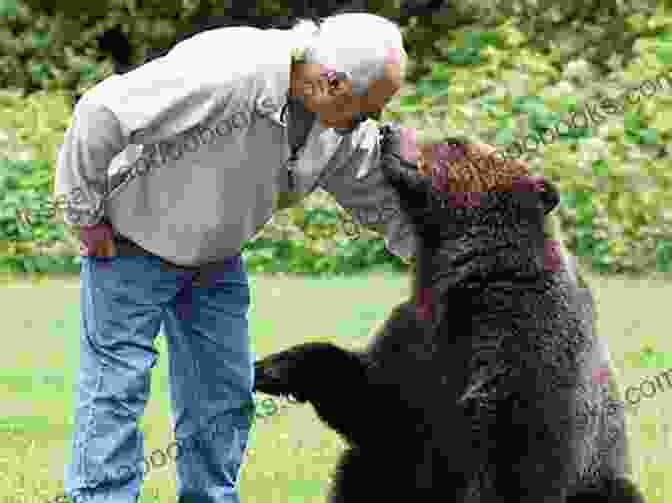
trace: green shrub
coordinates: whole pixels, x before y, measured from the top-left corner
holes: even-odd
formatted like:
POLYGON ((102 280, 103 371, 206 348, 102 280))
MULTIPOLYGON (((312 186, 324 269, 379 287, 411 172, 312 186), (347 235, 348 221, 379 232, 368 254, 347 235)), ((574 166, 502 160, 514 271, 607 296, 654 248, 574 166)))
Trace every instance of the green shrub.
MULTIPOLYGON (((382 116, 418 129, 420 141, 437 141, 448 136, 459 136, 504 147, 516 140, 540 137, 545 130, 594 99, 656 77, 672 62, 672 17, 660 8, 653 16, 625 17, 626 36, 616 19, 605 30, 617 38, 598 42, 609 49, 625 52, 620 43, 630 39, 635 59, 624 58, 617 70, 604 70, 609 79, 591 81, 585 74, 580 85, 566 75, 569 63, 584 58, 580 42, 584 42, 585 55, 597 64, 603 58, 590 47, 595 35, 587 29, 583 40, 575 40, 562 30, 578 27, 571 13, 561 12, 567 24, 548 28, 538 16, 526 26, 523 17, 499 16, 480 24, 477 13, 455 5, 453 12, 427 19, 414 19, 404 28, 406 44, 410 51, 410 78, 382 116), (541 36, 554 36, 556 44, 542 43, 541 36)), ((146 47, 168 44, 178 30, 199 8, 197 4, 149 6, 127 12, 120 0, 107 3, 104 14, 69 19, 61 14, 47 15, 41 9, 50 2, 35 0, 25 3, 0 0, 0 13, 7 21, 0 29, 0 71, 3 87, 49 89, 23 98, 20 91, 0 93, 0 157, 7 157, 0 171, 0 269, 41 270, 48 259, 76 268, 78 262, 76 241, 64 231, 57 218, 50 222, 45 212, 46 199, 53 191, 53 167, 57 148, 70 119, 69 95, 89 87, 111 73, 109 64, 97 64, 94 35, 120 21, 130 34, 137 56, 146 47), (30 229, 15 225, 15 212, 20 206, 34 212, 30 229)), ((563 196, 558 212, 569 248, 599 272, 672 272, 672 160, 665 148, 672 139, 672 92, 668 89, 631 106, 601 126, 569 130, 537 156, 525 155, 532 169, 556 181, 563 196), (597 144, 594 156, 582 159, 597 144)), ((351 239, 344 212, 329 195, 318 191, 296 207, 280 213, 244 250, 251 271, 349 274, 372 266, 404 268, 400 262, 385 251, 380 237, 361 229, 361 239, 351 239)), ((278 13, 287 8, 279 3, 261 3, 257 12, 278 13)), ((223 8, 211 6, 213 14, 223 14, 223 8)), ((557 4, 560 10, 574 7, 557 4)))

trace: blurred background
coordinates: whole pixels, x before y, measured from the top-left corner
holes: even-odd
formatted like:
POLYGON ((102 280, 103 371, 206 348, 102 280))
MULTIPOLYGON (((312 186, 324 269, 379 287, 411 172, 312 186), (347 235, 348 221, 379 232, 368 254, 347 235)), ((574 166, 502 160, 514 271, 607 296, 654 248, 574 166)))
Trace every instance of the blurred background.
MULTIPOLYGON (((77 241, 65 231, 60 215, 49 216, 56 155, 79 95, 106 77, 163 54, 178 41, 203 30, 221 26, 287 27, 295 17, 324 16, 340 12, 372 12, 400 22, 411 61, 407 81, 381 118, 416 128, 422 142, 460 135, 504 148, 518 141, 531 147, 522 157, 535 171, 555 180, 563 194, 558 213, 568 246, 586 268, 598 305, 598 331, 608 340, 622 390, 664 371, 641 364, 642 347, 660 354, 672 351, 665 312, 672 291, 672 4, 669 0, 574 0, 302 1, 216 2, 212 0, 67 0, 0 0, 0 268, 3 335, 10 348, 0 356, 0 496, 10 501, 38 502, 61 494, 63 466, 68 456, 73 404, 72 386, 78 367, 79 300, 79 254, 77 241), (575 128, 561 127, 559 136, 543 145, 539 138, 564 120, 593 108, 607 97, 623 105, 622 111, 577 119, 575 128)), ((305 340, 333 340, 344 346, 361 347, 370 333, 408 293, 407 267, 385 250, 381 237, 367 231, 348 232, 348 216, 329 195, 319 190, 297 206, 278 214, 244 249, 253 288, 251 330, 259 357, 305 340)), ((291 405, 258 422, 241 476, 242 501, 323 502, 325 488, 343 444, 319 422, 310 406, 291 405)), ((664 390, 642 403, 630 419, 636 476, 651 503, 672 502, 671 466, 672 424, 669 413, 672 390, 664 390)), ((156 383, 144 423, 146 454, 171 442, 167 388, 156 383)), ((148 475, 142 501, 174 499, 174 469, 170 464, 148 475)), ((165 379, 166 365, 162 357, 154 380, 165 379)), ((203 64, 214 64, 206 54, 203 64)))

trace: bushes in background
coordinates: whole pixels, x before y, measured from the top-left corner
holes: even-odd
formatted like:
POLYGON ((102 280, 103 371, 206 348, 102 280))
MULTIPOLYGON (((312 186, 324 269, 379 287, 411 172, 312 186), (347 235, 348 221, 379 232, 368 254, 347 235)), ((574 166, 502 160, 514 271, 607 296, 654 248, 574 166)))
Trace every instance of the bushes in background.
MULTIPOLYGON (((531 47, 538 51, 554 51, 553 62, 563 65, 579 55, 600 66, 614 51, 626 59, 632 56, 632 43, 641 31, 648 29, 645 18, 655 2, 644 0, 625 2, 617 0, 576 0, 561 2, 549 0, 322 0, 318 2, 286 0, 263 0, 256 2, 219 2, 215 0, 183 0, 140 2, 125 0, 88 1, 26 0, 0 0, 0 88, 16 88, 31 92, 42 89, 63 89, 79 94, 110 73, 111 67, 99 50, 95 37, 119 23, 130 37, 134 61, 140 63, 148 52, 167 48, 198 29, 227 24, 249 24, 262 27, 287 25, 294 16, 328 15, 341 10, 367 11, 397 19, 404 27, 406 44, 415 63, 410 75, 414 79, 431 70, 433 62, 445 56, 446 45, 451 45, 454 35, 471 31, 475 26, 490 29, 512 19, 531 47)), ((474 54, 462 54, 459 48, 450 57, 450 63, 466 64, 479 58, 474 54)))
MULTIPOLYGON (((412 18, 404 32, 411 60, 411 78, 383 116, 419 130, 420 141, 434 141, 450 135, 491 143, 503 149, 513 141, 536 137, 570 113, 604 97, 613 97, 672 66, 672 17, 641 2, 627 4, 639 14, 615 10, 609 16, 590 2, 549 6, 539 0, 539 12, 520 7, 521 16, 506 17, 505 2, 461 2, 459 8, 445 2, 440 15, 424 19, 412 18), (619 31, 616 44, 607 36, 619 31)), ((154 7, 139 9, 114 0, 103 14, 89 12, 73 22, 60 13, 35 15, 25 3, 0 0, 0 32, 0 58, 0 81, 18 90, 0 92, 0 171, 0 271, 78 270, 77 244, 57 219, 49 220, 43 208, 53 189, 53 168, 57 150, 71 116, 70 98, 111 73, 109 62, 96 63, 100 55, 93 41, 97 34, 120 21, 130 33, 136 52, 171 41, 183 21, 203 11, 203 4, 181 6, 175 20, 168 14, 178 7, 163 3, 165 11, 148 17, 154 7), (32 208, 34 222, 28 227, 16 226, 16 208, 32 208), (49 89, 22 97, 22 90, 49 89), (67 38, 76 24, 79 31, 67 38)), ((523 156, 536 171, 552 178, 563 192, 559 213, 570 248, 599 272, 672 271, 672 165, 669 146, 672 134, 672 88, 645 98, 594 127, 571 130, 547 146, 523 156)), ((280 214, 244 249, 248 265, 252 271, 323 273, 354 272, 374 266, 403 269, 402 263, 385 251, 381 238, 365 231, 359 240, 348 239, 337 222, 343 211, 328 194, 318 191, 298 206, 280 214)), ((268 4, 255 8, 269 16, 282 16, 286 9, 268 4)), ((31 5, 49 7, 47 0, 31 0, 31 5)), ((209 6, 216 15, 224 10, 209 6)))

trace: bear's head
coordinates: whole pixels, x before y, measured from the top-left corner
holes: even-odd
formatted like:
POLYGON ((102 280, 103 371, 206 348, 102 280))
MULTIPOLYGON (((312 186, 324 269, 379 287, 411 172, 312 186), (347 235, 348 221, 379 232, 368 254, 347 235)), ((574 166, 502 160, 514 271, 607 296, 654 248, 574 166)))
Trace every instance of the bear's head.
POLYGON ((382 166, 387 178, 399 195, 402 209, 413 224, 417 243, 415 289, 421 305, 424 299, 454 286, 477 287, 497 278, 535 279, 547 272, 553 272, 561 266, 561 245, 549 236, 547 217, 559 203, 559 193, 554 184, 542 177, 532 176, 523 161, 498 159, 496 150, 492 146, 448 140, 441 143, 418 145, 416 159, 385 157, 382 166))

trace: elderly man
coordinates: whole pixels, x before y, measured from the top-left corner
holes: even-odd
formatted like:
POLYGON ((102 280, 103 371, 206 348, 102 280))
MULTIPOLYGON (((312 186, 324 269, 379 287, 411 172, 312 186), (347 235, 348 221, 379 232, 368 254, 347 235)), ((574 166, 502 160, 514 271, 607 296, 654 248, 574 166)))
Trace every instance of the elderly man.
MULTIPOLYGON (((316 23, 302 20, 290 30, 237 27, 208 30, 178 44, 166 55, 124 74, 109 77, 84 94, 76 108, 58 157, 55 193, 65 199, 65 222, 79 232, 82 256, 80 373, 71 463, 65 469, 66 494, 79 501, 136 502, 145 473, 170 458, 176 462, 178 501, 238 503, 237 479, 251 424, 248 406, 253 402, 254 357, 248 334, 249 287, 239 250, 279 210, 297 202, 319 186, 334 195, 342 206, 361 215, 398 199, 380 171, 381 147, 376 124, 370 120, 400 88, 406 55, 397 25, 370 14, 341 14, 316 23), (138 423, 150 394, 150 372, 159 355, 153 345, 163 321, 169 354, 170 392, 176 442, 145 458, 138 423)), ((389 250, 407 260, 414 250, 409 225, 398 213, 383 221, 368 221, 370 228, 384 235, 389 250)))

